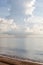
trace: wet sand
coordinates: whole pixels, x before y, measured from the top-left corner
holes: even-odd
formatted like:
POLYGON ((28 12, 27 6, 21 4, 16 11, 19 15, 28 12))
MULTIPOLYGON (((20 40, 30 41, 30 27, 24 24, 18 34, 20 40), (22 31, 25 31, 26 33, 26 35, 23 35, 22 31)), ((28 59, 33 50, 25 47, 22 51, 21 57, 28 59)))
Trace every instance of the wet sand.
POLYGON ((43 65, 43 63, 32 60, 28 59, 27 61, 27 59, 23 59, 22 57, 22 59, 18 57, 14 56, 16 57, 13 57, 5 55, 0 55, 0 60, 1 64, 0 65, 43 65), (6 64, 3 64, 4 63, 6 64))
POLYGON ((1 63, 0 61, 0 65, 10 65, 2 62, 1 63))

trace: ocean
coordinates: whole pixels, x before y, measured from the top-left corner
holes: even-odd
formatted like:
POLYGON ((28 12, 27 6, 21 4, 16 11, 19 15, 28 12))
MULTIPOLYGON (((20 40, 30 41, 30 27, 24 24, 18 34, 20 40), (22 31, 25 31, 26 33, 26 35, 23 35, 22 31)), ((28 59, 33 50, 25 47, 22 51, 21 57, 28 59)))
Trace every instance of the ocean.
POLYGON ((19 36, 13 36, 15 35, 11 36, 7 35, 10 37, 0 37, 0 54, 5 54, 13 56, 15 56, 15 55, 19 57, 29 58, 30 59, 43 61, 43 35, 31 35, 21 36, 23 37, 19 36))

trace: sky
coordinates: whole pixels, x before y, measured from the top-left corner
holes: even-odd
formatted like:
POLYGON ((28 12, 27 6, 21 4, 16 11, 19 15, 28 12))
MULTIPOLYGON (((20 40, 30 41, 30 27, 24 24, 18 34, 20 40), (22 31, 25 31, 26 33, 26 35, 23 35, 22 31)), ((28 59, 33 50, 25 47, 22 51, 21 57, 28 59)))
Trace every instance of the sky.
POLYGON ((34 33, 37 34, 35 33, 39 34, 43 34, 43 0, 0 0, 0 33, 4 33, 11 32, 11 33, 18 32, 30 33, 34 33))

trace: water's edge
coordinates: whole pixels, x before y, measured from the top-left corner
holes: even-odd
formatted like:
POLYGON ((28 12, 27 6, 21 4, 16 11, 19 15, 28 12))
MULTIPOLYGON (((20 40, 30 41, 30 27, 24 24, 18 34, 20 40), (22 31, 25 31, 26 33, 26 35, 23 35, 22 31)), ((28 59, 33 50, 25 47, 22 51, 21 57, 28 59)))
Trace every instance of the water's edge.
POLYGON ((9 55, 10 56, 6 55, 0 55, 0 61, 5 63, 5 62, 10 64, 21 65, 19 64, 24 64, 29 65, 27 64, 31 65, 29 64, 38 65, 43 65, 43 62, 41 62, 29 59, 16 57, 16 56, 13 57, 9 55))

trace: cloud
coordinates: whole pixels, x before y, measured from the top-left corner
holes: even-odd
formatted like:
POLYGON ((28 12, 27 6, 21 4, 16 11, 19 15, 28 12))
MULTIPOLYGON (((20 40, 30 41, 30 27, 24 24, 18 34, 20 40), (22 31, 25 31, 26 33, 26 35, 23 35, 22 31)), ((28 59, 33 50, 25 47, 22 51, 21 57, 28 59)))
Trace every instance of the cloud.
MULTIPOLYGON (((34 0, 28 1, 30 0, 26 1, 24 5, 25 9, 25 14, 26 18, 24 18, 25 26, 25 32, 34 32, 33 28, 34 24, 33 25, 34 21, 36 24, 35 20, 36 20, 36 17, 34 17, 33 13, 35 8, 35 4, 36 0, 34 0), (32 28, 31 26, 32 24, 32 28), (34 18, 35 18, 35 19, 34 19, 34 18)), ((38 22, 38 19, 37 20, 38 22)))
POLYGON ((43 22, 43 17, 38 16, 34 16, 29 18, 28 16, 27 20, 25 17, 24 22, 26 22, 27 24, 31 23, 42 24, 43 22))
POLYGON ((36 7, 31 7, 33 8, 30 7, 28 8, 26 8, 25 13, 27 15, 32 15, 33 11, 35 8, 36 7))
POLYGON ((34 16, 32 17, 29 19, 30 18, 24 19, 26 25, 27 23, 27 26, 25 28, 25 32, 26 32, 30 33, 28 32, 34 33, 38 33, 43 34, 43 17, 38 16, 34 16), (31 25, 32 25, 32 26, 31 27, 31 25))
POLYGON ((43 34, 43 25, 39 25, 35 24, 32 29, 33 31, 33 33, 38 33, 43 34))
POLYGON ((0 32, 3 32, 14 31, 18 30, 18 27, 13 19, 8 19, 0 18, 0 32))
MULTIPOLYGON (((21 31, 21 32, 25 32, 25 33, 35 33, 35 34, 39 34, 40 33, 40 34, 43 34, 43 24, 42 23, 43 23, 43 18, 40 17, 34 17, 31 19, 31 23, 34 23, 32 27, 29 26, 29 24, 26 27, 24 26, 24 27, 17 25, 13 19, 4 19, 4 18, 0 18, 0 31, 2 33, 2 32, 9 32, 10 31, 10 32, 15 32, 16 31, 16 32, 20 32, 21 31), (41 19, 39 20, 39 19, 41 19), (34 22, 35 22, 35 23, 34 22), (36 23, 37 22, 37 23, 36 23), (42 22, 42 23, 41 22, 42 22)), ((28 21, 28 20, 27 21, 28 21)), ((31 25, 31 24, 30 25, 31 25)))
POLYGON ((35 34, 33 33, 38 34, 43 34, 43 25, 35 24, 34 24, 31 29, 29 26, 25 28, 25 32, 28 33, 30 33, 28 32, 35 34))
POLYGON ((25 11, 25 15, 32 15, 35 8, 35 4, 36 0, 33 0, 29 2, 30 1, 28 1, 24 3, 25 11))
POLYGON ((27 33, 31 32, 32 33, 39 34, 43 34, 43 17, 38 16, 34 16, 33 13, 35 8, 35 4, 36 0, 31 0, 33 1, 28 2, 30 1, 25 2, 25 14, 26 18, 24 18, 25 26, 25 30, 23 30, 27 33))
POLYGON ((31 27, 26 27, 24 31, 27 33, 32 33, 33 31, 33 30, 29 28, 31 27))

